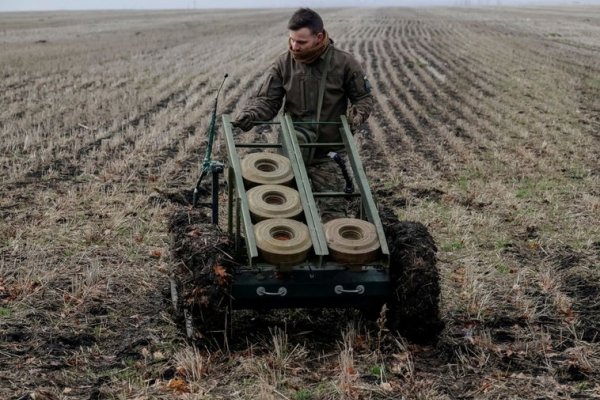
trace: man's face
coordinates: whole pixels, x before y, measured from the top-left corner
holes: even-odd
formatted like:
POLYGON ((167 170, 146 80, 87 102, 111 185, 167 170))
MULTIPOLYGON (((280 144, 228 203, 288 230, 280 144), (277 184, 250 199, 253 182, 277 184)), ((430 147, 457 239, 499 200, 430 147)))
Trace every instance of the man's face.
POLYGON ((290 30, 289 33, 291 50, 294 52, 301 52, 312 48, 316 46, 322 42, 324 36, 322 32, 321 33, 313 34, 309 28, 305 27, 295 31, 290 30))

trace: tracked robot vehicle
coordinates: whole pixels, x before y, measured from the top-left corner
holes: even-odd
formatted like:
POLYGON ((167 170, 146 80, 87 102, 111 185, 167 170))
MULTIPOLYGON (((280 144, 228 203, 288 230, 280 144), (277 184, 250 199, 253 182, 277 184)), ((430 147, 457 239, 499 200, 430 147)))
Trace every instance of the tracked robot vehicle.
MULTIPOLYGON (((289 115, 281 115, 277 121, 267 123, 278 125, 281 143, 245 143, 236 141, 230 115, 223 115, 222 124, 228 159, 226 164, 210 160, 213 138, 209 136, 209 145, 201 178, 212 174, 212 197, 208 205, 212 210, 212 221, 192 221, 188 214, 189 227, 172 229, 183 241, 176 238, 173 253, 177 254, 184 242, 196 250, 184 260, 176 258, 171 274, 171 291, 174 307, 190 338, 217 338, 231 335, 231 311, 240 309, 306 308, 311 307, 358 308, 369 318, 378 318, 382 309, 389 327, 417 342, 433 342, 443 326, 439 313, 439 276, 436 266, 436 247, 427 229, 421 223, 398 221, 393 213, 377 207, 345 116, 335 122, 340 128, 342 142, 300 144, 293 133, 295 123, 289 115), (340 162, 341 167, 349 164, 352 174, 340 168, 346 179, 346 187, 337 192, 316 192, 312 190, 302 154, 304 148, 344 148, 348 163, 340 162), (328 196, 352 199, 360 208, 356 218, 335 219, 323 224, 316 199, 328 196), (226 211, 226 226, 219 227, 219 202, 223 197, 219 192, 219 175, 226 171, 227 188, 226 211)), ((214 128, 214 114, 210 128, 214 128)))

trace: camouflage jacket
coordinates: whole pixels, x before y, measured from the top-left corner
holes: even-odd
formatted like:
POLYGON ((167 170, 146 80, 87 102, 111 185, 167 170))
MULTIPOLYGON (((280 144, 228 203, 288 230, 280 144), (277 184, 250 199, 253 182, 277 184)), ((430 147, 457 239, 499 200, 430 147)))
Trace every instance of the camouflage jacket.
MULTIPOLYGON (((327 50, 313 64, 304 64, 296 62, 289 51, 279 56, 268 70, 256 94, 251 98, 238 115, 250 114, 253 120, 271 120, 277 115, 285 99, 283 111, 290 114, 295 121, 316 121, 320 82, 327 58, 327 53, 333 51, 327 75, 322 107, 320 121, 339 121, 339 116, 347 114, 348 100, 360 114, 364 122, 373 109, 373 99, 369 82, 357 60, 348 52, 335 48, 332 41, 327 50)), ((317 142, 340 142, 341 138, 337 125, 322 125, 317 142)))

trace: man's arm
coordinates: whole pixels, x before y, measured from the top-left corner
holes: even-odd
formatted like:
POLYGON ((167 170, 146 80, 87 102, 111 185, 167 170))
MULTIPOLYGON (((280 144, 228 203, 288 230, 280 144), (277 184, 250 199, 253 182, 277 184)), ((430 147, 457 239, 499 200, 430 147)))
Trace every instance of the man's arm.
POLYGON ((351 103, 351 108, 348 116, 350 124, 354 127, 359 126, 367 120, 373 109, 373 98, 371 92, 371 87, 366 75, 358 62, 354 58, 350 58, 348 64, 345 75, 345 80, 344 84, 346 93, 351 103))
POLYGON ((249 99, 247 103, 237 115, 233 124, 239 127, 246 132, 252 128, 252 121, 267 121, 273 119, 276 115, 281 107, 285 94, 281 72, 276 61, 268 70, 256 94, 249 99))

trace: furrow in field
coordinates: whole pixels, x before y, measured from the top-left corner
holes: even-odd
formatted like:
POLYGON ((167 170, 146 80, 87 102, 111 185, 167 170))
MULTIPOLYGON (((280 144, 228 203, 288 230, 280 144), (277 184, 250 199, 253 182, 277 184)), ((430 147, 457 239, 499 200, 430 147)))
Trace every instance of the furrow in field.
MULTIPOLYGON (((500 23, 495 25, 479 25, 471 23, 465 26, 472 29, 478 34, 485 37, 490 37, 497 34, 501 40, 506 40, 508 35, 511 46, 517 49, 525 49, 534 53, 536 57, 557 65, 566 65, 587 77, 589 73, 598 73, 600 69, 597 55, 600 44, 598 40, 586 44, 578 35, 577 23, 570 19, 569 24, 571 29, 564 31, 565 19, 566 15, 562 15, 552 22, 546 21, 542 25, 532 24, 516 24, 504 20, 500 23)), ((587 18, 589 25, 581 30, 589 31, 589 27, 594 24, 587 18)), ((541 15, 533 14, 532 18, 537 20, 541 15)))
POLYGON ((418 37, 423 40, 428 40, 431 38, 431 34, 429 28, 429 27, 426 23, 426 21, 421 20, 417 20, 416 23, 418 33, 418 37))
MULTIPOLYGON (((178 82, 179 78, 175 77, 171 80, 164 80, 161 86, 154 93, 169 93, 158 98, 142 111, 124 121, 109 121, 103 122, 110 128, 104 131, 98 130, 96 135, 90 135, 87 129, 83 128, 63 131, 64 137, 60 140, 59 145, 51 148, 51 153, 44 157, 49 161, 39 164, 26 175, 31 176, 40 176, 52 170, 63 170, 64 166, 77 164, 79 160, 86 157, 91 153, 101 147, 103 142, 123 139, 125 144, 137 139, 137 137, 126 137, 124 132, 135 131, 139 125, 143 125, 151 121, 154 115, 159 113, 183 95, 184 91, 183 87, 187 86, 188 82, 178 82), (91 136, 91 140, 84 140, 91 136)), ((61 131, 65 128, 49 126, 48 130, 56 129, 61 131)))
POLYGON ((465 119, 460 121, 457 128, 463 137, 475 138, 476 148, 475 153, 479 149, 482 159, 490 162, 490 158, 502 162, 508 169, 512 165, 535 164, 541 162, 531 150, 523 148, 515 148, 513 140, 521 134, 512 123, 512 121, 506 121, 500 112, 500 109, 495 107, 490 99, 483 96, 474 88, 464 83, 457 86, 452 85, 448 91, 449 96, 455 101, 460 101, 454 107, 465 119))
POLYGON ((388 40, 393 41, 397 40, 402 34, 403 24, 403 20, 402 22, 401 20, 397 22, 392 24, 389 36, 388 35, 388 40))
MULTIPOLYGON (((532 99, 531 107, 537 109, 535 117, 531 119, 531 114, 522 112, 523 105, 515 100, 519 96, 506 96, 502 87, 514 81, 511 77, 499 77, 495 84, 499 86, 496 90, 488 83, 478 79, 479 87, 486 86, 493 96, 486 96, 482 99, 473 99, 472 106, 480 107, 486 105, 488 112, 480 108, 496 126, 502 126, 503 133, 490 139, 496 142, 505 141, 507 147, 512 147, 517 154, 527 159, 529 163, 538 163, 546 169, 552 169, 552 162, 548 161, 550 155, 558 156, 563 142, 562 128, 546 129, 555 125, 554 118, 550 110, 554 108, 561 108, 562 99, 557 97, 562 92, 542 94, 536 99, 527 93, 523 94, 532 99), (530 135, 544 136, 537 145, 529 139, 530 135), (523 141, 524 145, 516 148, 510 143, 515 139, 523 141), (539 157, 541 150, 546 157, 539 157), (544 148, 540 149, 539 144, 544 143, 544 148)), ((471 72, 477 69, 477 61, 469 64, 462 57, 449 62, 456 62, 456 72, 461 74, 464 70, 471 72)), ((448 61, 454 52, 445 53, 449 47, 442 44, 436 43, 438 47, 431 52, 439 54, 445 54, 448 61)), ((502 60, 498 59, 480 61, 481 64, 502 65, 502 60)), ((461 89, 461 93, 472 92, 471 88, 461 89)), ((468 75, 463 75, 463 80, 468 82, 468 75)), ((421 46, 426 50, 426 45, 421 46)))
MULTIPOLYGON (((168 147, 159 150, 150 162, 149 169, 156 174, 160 173, 167 177, 169 182, 189 182, 189 171, 196 167, 205 149, 213 102, 217 91, 213 90, 205 96, 205 100, 200 104, 192 114, 186 115, 183 127, 179 125, 173 128, 173 132, 179 132, 177 139, 171 141, 168 147)), ((217 159, 225 160, 225 150, 222 146, 222 134, 220 116, 233 108, 243 93, 250 91, 253 87, 256 81, 262 77, 262 71, 258 67, 251 71, 247 72, 249 79, 242 84, 238 85, 229 92, 227 96, 221 99, 216 121, 217 127, 217 140, 214 145, 213 156, 217 159)))
POLYGON ((369 25, 367 30, 364 33, 362 37, 363 40, 369 40, 374 38, 375 36, 375 32, 376 32, 378 28, 376 24, 375 26, 372 20, 369 21, 371 25, 369 25))
POLYGON ((598 52, 595 50, 595 54, 583 55, 572 46, 552 41, 548 41, 548 39, 541 39, 539 40, 533 40, 524 45, 523 41, 515 40, 513 44, 515 48, 528 53, 532 56, 545 63, 556 68, 563 68, 586 79, 595 79, 600 73, 600 63, 598 60, 598 52))
MULTIPOLYGON (((66 132, 65 139, 61 141, 61 148, 70 150, 64 152, 66 156, 60 160, 50 157, 50 162, 42 165, 35 169, 31 174, 38 175, 47 171, 57 169, 64 169, 64 166, 74 164, 67 159, 72 158, 72 154, 82 157, 96 150, 104 143, 113 142, 108 146, 114 151, 116 157, 119 153, 119 149, 129 149, 135 141, 141 140, 143 133, 144 126, 154 125, 153 120, 157 118, 169 119, 169 109, 164 114, 160 111, 169 108, 171 103, 175 101, 177 104, 186 103, 186 99, 191 96, 197 95, 196 88, 205 86, 205 78, 200 75, 194 78, 195 84, 180 76, 184 71, 178 75, 173 75, 170 80, 160 80, 160 86, 148 89, 151 94, 143 97, 151 98, 154 94, 169 93, 159 98, 148 108, 128 118, 125 122, 117 123, 109 121, 105 123, 111 126, 100 137, 96 136, 91 142, 80 141, 81 137, 90 136, 88 132, 83 129, 77 129, 77 134, 66 132), (137 128, 143 122, 143 127, 137 128)), ((215 68, 220 67, 219 63, 215 61, 206 65, 214 64, 215 68)), ((249 54, 252 49, 248 49, 241 54, 249 54)))
MULTIPOLYGON (((373 85, 373 95, 375 100, 374 109, 368 121, 367 127, 360 134, 355 136, 361 155, 364 159, 363 163, 365 164, 367 171, 372 171, 371 173, 385 174, 390 172, 394 161, 389 159, 389 152, 385 144, 386 132, 388 125, 384 116, 385 109, 380 102, 379 85, 373 85)), ((375 78, 372 69, 373 60, 368 57, 365 50, 366 44, 365 40, 355 41, 353 49, 353 53, 365 60, 366 68, 366 73, 370 76, 375 78)))
POLYGON ((417 31, 414 20, 412 19, 408 19, 406 22, 406 37, 413 37, 417 35, 417 31))
MULTIPOLYGON (((26 154, 36 154, 35 158, 30 159, 28 163, 21 164, 21 171, 15 171, 14 177, 19 177, 25 174, 32 176, 39 176, 50 171, 59 171, 66 165, 71 171, 72 160, 82 148, 113 134, 110 130, 91 132, 84 124, 90 124, 86 120, 81 120, 81 127, 66 129, 62 126, 62 122, 57 123, 52 119, 47 122, 31 126, 27 125, 21 126, 17 125, 4 127, 2 136, 10 138, 3 143, 14 151, 26 154), (46 141, 46 137, 53 137, 52 141, 46 141), (16 136, 16 139, 10 139, 16 136)), ((74 118, 73 111, 64 110, 56 118, 74 118)), ((106 126, 118 130, 118 121, 106 122, 106 126)))
POLYGON ((392 32, 394 28, 390 23, 390 21, 388 20, 386 20, 386 24, 387 24, 383 33, 381 36, 388 38, 392 36, 392 32))
MULTIPOLYGON (((461 17, 453 16, 452 18, 464 29, 471 32, 471 37, 491 43, 503 42, 512 52, 511 57, 526 57, 544 64, 552 65, 556 67, 567 67, 585 76, 591 73, 597 73, 600 69, 596 55, 597 51, 595 46, 589 48, 578 46, 560 41, 560 35, 556 38, 557 34, 552 31, 547 31, 531 28, 536 24, 507 24, 506 19, 496 23, 492 22, 488 23, 468 21, 463 21, 461 17)), ((489 49, 495 49, 496 46, 485 46, 489 49)), ((536 13, 533 17, 540 17, 536 13)))
POLYGON ((391 65, 390 54, 383 49, 381 40, 374 47, 375 56, 379 61, 381 72, 387 77, 385 88, 392 107, 396 113, 398 122, 402 124, 406 135, 413 143, 413 148, 438 169, 444 173, 452 174, 454 161, 447 159, 453 156, 448 150, 448 146, 440 143, 437 128, 430 123, 428 114, 423 109, 423 98, 417 97, 418 91, 398 80, 398 70, 391 65))
MULTIPOLYGON (((414 68, 421 76, 425 76, 429 75, 429 81, 436 82, 438 86, 444 89, 445 97, 441 102, 445 108, 450 108, 452 113, 456 114, 460 117, 470 114, 471 108, 464 107, 464 94, 450 88, 450 83, 445 81, 451 78, 458 71, 452 68, 456 57, 454 52, 447 54, 435 51, 431 52, 422 51, 433 41, 414 40, 409 44, 404 37, 400 37, 401 49, 410 50, 408 56, 420 60, 425 65, 414 68), (439 61, 438 57, 441 53, 446 57, 444 62, 439 61), (436 56, 431 55, 435 52, 436 56)), ((449 121, 457 130, 457 134, 465 136, 464 127, 464 122, 475 122, 481 119, 481 115, 470 115, 470 117, 460 121, 461 126, 456 126, 456 122, 449 121)), ((480 99, 473 99, 470 105, 474 106, 479 104, 480 99)), ((479 140, 481 139, 480 135, 473 135, 479 140)))
MULTIPOLYGON (((120 42, 105 38, 106 42, 90 41, 87 46, 83 43, 77 43, 75 47, 66 42, 61 44, 60 42, 47 49, 41 48, 36 53, 22 56, 31 59, 36 59, 35 63, 27 64, 28 69, 24 72, 33 85, 23 87, 21 91, 4 92, 5 95, 10 95, 12 99, 23 98, 26 93, 30 92, 32 86, 43 89, 49 84, 62 81, 64 86, 54 86, 55 91, 69 87, 72 81, 89 75, 89 66, 93 65, 93 69, 113 72, 121 69, 126 62, 135 62, 135 57, 139 54, 145 55, 150 60, 156 61, 153 56, 155 52, 164 47, 171 47, 174 43, 151 40, 143 42, 122 40, 120 37, 120 42), (45 69, 41 72, 36 69, 35 65, 44 65, 45 69), (53 61, 50 67, 45 61, 45 56, 53 61), (151 46, 155 49, 149 50, 147 46, 151 46)), ((22 79, 23 72, 15 71, 11 74, 18 79, 22 79)))
POLYGON ((522 145, 517 147, 517 152, 533 153, 547 170, 553 168, 552 159, 561 158, 566 149, 574 158, 591 166, 595 163, 587 150, 594 145, 594 136, 589 134, 589 128, 581 124, 581 116, 575 112, 576 108, 567 105, 579 103, 579 93, 576 89, 582 73, 574 71, 568 72, 565 66, 553 66, 544 59, 535 56, 523 49, 519 50, 515 47, 508 48, 505 42, 492 42, 476 45, 478 52, 483 55, 482 62, 494 66, 496 70, 506 71, 507 77, 496 84, 502 85, 495 100, 494 109, 501 112, 497 120, 499 125, 508 125, 506 129, 512 137, 507 139, 523 141, 522 145), (518 100, 526 96, 530 101, 524 104, 518 100))
POLYGON ((441 135, 444 157, 452 159, 452 165, 462 162, 472 162, 472 149, 465 145, 464 141, 471 141, 470 137, 465 136, 455 125, 457 119, 463 117, 453 112, 453 101, 440 90, 445 85, 433 76, 428 74, 421 68, 408 67, 407 62, 412 59, 409 51, 396 41, 393 45, 388 41, 383 44, 383 51, 390 57, 386 62, 390 71, 396 70, 395 74, 390 74, 396 87, 407 87, 417 103, 416 109, 421 119, 424 118, 430 128, 426 130, 426 134, 430 136, 429 140, 434 140, 436 131, 441 135))
POLYGON ((415 139, 418 124, 410 115, 404 106, 393 98, 399 94, 390 90, 389 83, 385 77, 387 72, 381 67, 381 61, 377 55, 373 41, 367 41, 360 47, 362 51, 370 61, 368 65, 369 75, 374 77, 374 96, 380 112, 376 117, 383 132, 376 132, 374 139, 382 148, 391 165, 397 165, 403 168, 396 173, 406 173, 413 178, 427 173, 430 178, 440 174, 437 168, 438 158, 433 149, 425 149, 421 142, 415 139))
MULTIPOLYGON (((448 69, 449 63, 440 60, 427 51, 421 40, 414 40, 409 43, 403 38, 398 38, 397 46, 391 46, 389 50, 410 62, 411 68, 407 68, 407 73, 418 76, 420 83, 428 89, 423 89, 423 93, 431 92, 436 97, 431 99, 432 107, 438 108, 438 114, 442 119, 442 123, 454 130, 453 136, 468 142, 474 139, 471 135, 465 132, 465 124, 469 124, 474 120, 480 119, 480 115, 474 116, 469 108, 465 109, 463 96, 458 94, 457 90, 453 89, 449 80, 455 71, 448 69), (468 118, 465 114, 469 114, 468 118)), ((475 135, 475 141, 483 139, 482 135, 475 135)))
MULTIPOLYGON (((278 55, 279 51, 273 51, 279 41, 278 39, 274 39, 271 43, 268 42, 263 44, 265 49, 270 49, 266 52, 267 56, 263 59, 256 59, 239 67, 234 61, 226 68, 232 72, 228 82, 224 85, 219 105, 218 115, 225 114, 235 114, 235 111, 245 102, 247 98, 253 94, 264 75, 265 67, 278 55)), ((204 113, 206 120, 212 109, 212 105, 214 100, 211 95, 203 99, 202 106, 196 107, 204 113)), ((221 79, 212 79, 216 84, 221 79)))
MULTIPOLYGON (((421 72, 421 68, 415 68, 415 57, 411 57, 406 50, 400 54, 397 49, 408 45, 396 40, 386 40, 381 43, 380 54, 385 55, 381 58, 386 61, 387 68, 389 75, 392 79, 392 83, 399 89, 399 93, 405 93, 405 97, 408 102, 411 114, 414 113, 425 130, 425 135, 429 137, 437 130, 443 132, 447 136, 447 128, 441 124, 432 125, 431 111, 437 109, 438 105, 434 98, 437 94, 435 85, 427 87, 415 73, 414 71, 421 72), (398 75, 405 77, 401 79, 398 75)), ((441 153, 448 153, 454 151, 451 141, 445 140, 444 143, 440 143, 436 144, 441 153)), ((438 110, 432 114, 438 114, 438 110)))
MULTIPOLYGON (((351 41, 354 40, 360 40, 363 36, 368 27, 359 24, 355 24, 350 30, 345 38, 345 40, 351 41)), ((337 41, 335 37, 333 41, 337 41)))
MULTIPOLYGON (((430 44, 419 42, 420 56, 437 69, 447 74, 454 83, 460 83, 452 97, 463 103, 461 109, 464 115, 470 114, 473 109, 476 115, 471 114, 467 121, 479 125, 479 134, 475 135, 480 140, 479 135, 484 133, 485 147, 491 146, 495 147, 503 143, 504 149, 514 148, 510 142, 510 138, 504 133, 499 135, 497 127, 505 124, 497 110, 503 110, 507 115, 511 111, 506 109, 506 105, 499 103, 495 96, 496 89, 481 78, 478 71, 483 64, 456 55, 456 51, 449 50, 447 46, 440 45, 431 50, 427 49, 430 44), (443 66, 436 61, 436 57, 432 57, 431 52, 444 58, 448 70, 442 70, 443 66)), ((502 162, 510 163, 512 157, 505 151, 491 153, 495 156, 502 156, 502 162)), ((533 154, 522 149, 518 154, 531 162, 535 162, 533 154)))
POLYGON ((386 24, 386 21, 376 20, 376 21, 378 24, 377 28, 375 29, 373 33, 373 37, 380 37, 383 35, 387 28, 385 24, 386 24))
MULTIPOLYGON (((115 102, 123 94, 123 90, 108 90, 107 80, 114 79, 114 71, 122 70, 124 66, 121 61, 116 61, 115 65, 106 67, 111 72, 107 74, 105 69, 95 68, 96 74, 92 75, 88 72, 84 75, 71 73, 67 74, 67 79, 60 80, 68 82, 67 86, 72 86, 78 82, 82 85, 80 89, 86 89, 90 86, 94 86, 91 94, 97 92, 102 92, 101 103, 97 105, 95 100, 93 104, 86 102, 68 102, 64 105, 75 107, 80 104, 86 104, 90 107, 98 106, 105 109, 115 102)), ((160 55, 153 51, 144 53, 136 60, 131 63, 139 66, 152 65, 154 69, 143 71, 144 79, 139 83, 152 91, 152 81, 157 81, 174 65, 171 59, 177 59, 177 55, 172 55, 174 50, 170 47, 164 55, 160 55)), ((34 126, 49 120, 57 121, 57 128, 68 130, 76 128, 78 124, 70 128, 65 122, 61 127, 62 115, 74 114, 75 109, 70 110, 63 107, 53 107, 47 112, 41 113, 36 111, 34 103, 33 107, 27 108, 30 115, 28 123, 34 126)), ((38 107, 46 107, 50 104, 56 104, 63 94, 64 87, 43 83, 43 92, 36 93, 36 98, 43 100, 38 107)), ((195 52, 190 55, 189 65, 194 65, 194 59, 199 58, 204 50, 195 45, 195 52)), ((130 79, 137 80, 137 76, 143 72, 134 70, 125 72, 130 76, 124 75, 124 79, 130 79)), ((172 80, 166 84, 175 85, 177 76, 186 71, 168 72, 172 80)), ((74 96, 78 96, 85 100, 84 94, 75 87, 71 92, 74 96)), ((219 65, 215 60, 208 60, 203 64, 210 69, 212 65, 219 65)), ((95 120, 78 122, 85 125, 96 126, 95 120)), ((184 48, 177 51, 186 53, 190 49, 184 48)), ((85 115, 94 116, 95 112, 91 110, 85 115)), ((244 57, 244 53, 249 53, 252 49, 248 49, 239 55, 244 57)), ((143 95, 139 90, 135 90, 137 96, 143 95)), ((167 89, 158 89, 162 92, 167 89)), ((189 47, 190 43, 184 46, 189 47)))
MULTIPOLYGON (((182 118, 171 125, 164 127, 157 123, 153 124, 153 130, 155 134, 134 147, 131 156, 127 155, 122 164, 121 169, 126 170, 134 167, 139 155, 151 154, 151 157, 145 156, 144 170, 169 177, 169 181, 189 179, 189 176, 182 175, 182 172, 186 172, 197 163, 199 156, 199 149, 203 147, 206 140, 206 132, 212 109, 214 91, 202 97, 202 101, 194 107, 191 114, 187 114, 182 118), (163 135, 167 136, 163 140, 163 135)), ((249 92, 263 74, 263 70, 259 67, 264 66, 264 61, 256 60, 240 67, 230 69, 238 76, 248 77, 241 85, 239 80, 232 77, 224 87, 224 95, 221 100, 219 113, 229 113, 233 110, 233 106, 244 94, 249 92)), ((216 85, 220 82, 220 73, 216 70, 211 72, 216 85)), ((218 145, 215 149, 215 156, 219 156, 218 145)), ((274 43, 268 43, 268 47, 272 47, 274 43)))
POLYGON ((369 30, 369 26, 364 26, 360 24, 356 24, 349 32, 347 37, 344 39, 351 40, 360 40, 365 37, 365 32, 369 30))
MULTIPOLYGON (((44 92, 36 93, 34 98, 30 100, 31 106, 26 108, 28 115, 24 115, 15 127, 24 131, 32 127, 42 125, 50 129, 70 131, 77 128, 79 122, 93 127, 102 120, 96 118, 101 118, 103 112, 112 112, 111 105, 119 100, 118 96, 128 96, 127 90, 133 90, 137 97, 140 90, 139 85, 149 86, 150 82, 158 77, 158 75, 145 77, 138 81, 134 79, 133 84, 137 83, 137 87, 126 86, 124 89, 106 90, 114 86, 115 71, 105 77, 102 73, 86 76, 83 90, 76 87, 65 94, 59 86, 48 84, 44 92), (75 122, 71 124, 62 117, 71 115, 78 111, 81 115, 81 104, 91 109, 85 113, 86 119, 75 122), (37 112, 36 106, 49 109, 45 112, 37 112), (85 89, 91 85, 95 86, 93 93, 85 89)), ((69 74, 61 81, 69 81, 70 87, 78 84, 79 77, 69 74)), ((124 76, 116 79, 120 82, 133 76, 124 76)), ((110 117, 115 117, 113 112, 110 117)), ((106 124, 111 122, 102 121, 106 124)))
MULTIPOLYGON (((415 68, 416 71, 430 87, 440 95, 440 102, 443 106, 439 115, 445 125, 451 127, 455 132, 456 139, 455 146, 459 148, 464 147, 468 152, 477 153, 481 150, 492 149, 496 147, 498 141, 501 141, 507 137, 495 135, 496 128, 489 123, 491 110, 482 106, 487 102, 493 101, 495 89, 480 81, 479 86, 486 85, 491 97, 482 97, 477 87, 473 90, 472 83, 463 86, 462 82, 471 82, 475 74, 464 74, 465 71, 473 71, 471 65, 478 65, 478 62, 470 62, 468 66, 456 62, 458 50, 451 47, 453 43, 461 42, 450 37, 446 39, 452 43, 440 44, 436 40, 435 44, 441 47, 434 50, 428 50, 434 41, 416 40, 411 47, 407 43, 405 46, 415 58, 425 60, 426 68, 415 68), (454 88, 454 83, 460 83, 460 88, 454 88), (475 97, 470 93, 474 91, 478 95, 475 97), (440 55, 445 61, 440 62, 440 55), (442 76, 443 82, 439 81, 442 76), (462 141, 464 146, 460 146, 462 141), (492 137, 488 137, 491 133, 492 137)), ((496 152, 488 153, 484 159, 497 156, 496 152)), ((509 163, 511 159, 503 158, 503 163, 509 163)), ((499 104, 495 103, 492 109, 497 109, 499 104)), ((453 141, 452 134, 447 139, 453 141)))
MULTIPOLYGON (((110 42, 111 51, 101 51, 105 48, 89 47, 82 47, 90 54, 75 58, 72 62, 68 59, 64 59, 55 69, 57 78, 49 80, 47 67, 41 75, 43 79, 35 85, 41 89, 35 92, 36 98, 48 98, 62 94, 62 90, 69 87, 76 93, 78 89, 74 86, 81 82, 84 86, 90 82, 103 82, 107 75, 111 80, 115 72, 132 66, 132 73, 146 75, 150 72, 155 74, 155 77, 147 77, 151 80, 158 80, 169 67, 173 65, 173 61, 176 57, 169 54, 180 53, 178 47, 184 46, 191 50, 193 56, 190 61, 197 60, 205 65, 209 65, 215 62, 214 58, 206 59, 205 54, 212 52, 212 48, 217 49, 219 44, 208 42, 194 43, 196 39, 193 33, 186 30, 184 35, 164 38, 160 35, 152 33, 158 40, 143 40, 137 37, 131 43, 123 40, 110 42), (112 45, 125 49, 128 58, 122 58, 112 45), (93 64, 91 70, 99 73, 90 76, 90 68, 83 62, 93 64), (178 43, 183 37, 184 43, 178 43)), ((229 37, 221 45, 228 46, 233 38, 229 37)), ((111 97, 111 91, 107 91, 102 97, 111 97)), ((117 40, 111 36, 106 40, 117 40)), ((31 86, 26 89, 31 92, 31 86)), ((252 48, 244 50, 250 52, 252 48)), ((61 52, 60 48, 55 52, 61 52)), ((33 64, 41 62, 38 56, 38 62, 33 64)), ((169 75, 174 74, 170 70, 169 75)))

